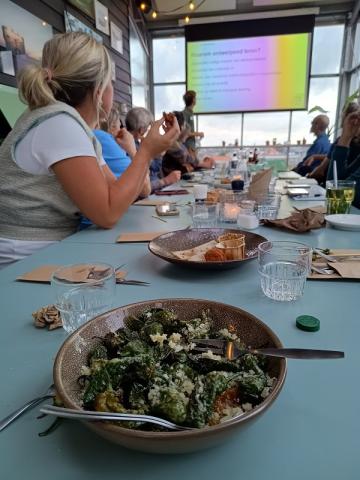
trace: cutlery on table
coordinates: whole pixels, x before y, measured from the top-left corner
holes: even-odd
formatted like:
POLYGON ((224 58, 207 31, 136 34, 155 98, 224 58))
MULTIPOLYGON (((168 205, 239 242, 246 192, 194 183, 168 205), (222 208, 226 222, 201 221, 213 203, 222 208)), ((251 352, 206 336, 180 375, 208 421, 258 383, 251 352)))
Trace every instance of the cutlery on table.
POLYGON ((141 281, 139 280, 135 280, 123 278, 117 278, 116 281, 117 284, 129 285, 140 286, 148 286, 151 284, 148 282, 141 281))
POLYGON ((18 418, 24 413, 29 410, 33 408, 40 403, 45 400, 54 397, 55 391, 54 385, 51 385, 43 396, 37 397, 31 400, 0 421, 0 431, 4 430, 4 429, 18 418))
POLYGON ((247 348, 241 349, 235 346, 234 342, 220 339, 195 339, 191 341, 197 345, 192 351, 205 352, 210 351, 215 354, 223 356, 228 360, 233 360, 248 353, 276 357, 280 357, 298 359, 329 359, 344 358, 344 352, 340 351, 310 349, 290 348, 261 348, 255 349, 247 348))
POLYGON ((172 430, 193 430, 193 428, 177 425, 164 419, 148 415, 134 414, 123 413, 103 412, 80 410, 58 407, 51 405, 46 405, 39 410, 43 413, 70 419, 94 421, 98 420, 103 421, 129 421, 155 424, 172 430))
POLYGON ((330 268, 326 267, 322 268, 312 265, 311 266, 311 270, 314 272, 325 275, 332 275, 336 273, 332 268, 330 268))

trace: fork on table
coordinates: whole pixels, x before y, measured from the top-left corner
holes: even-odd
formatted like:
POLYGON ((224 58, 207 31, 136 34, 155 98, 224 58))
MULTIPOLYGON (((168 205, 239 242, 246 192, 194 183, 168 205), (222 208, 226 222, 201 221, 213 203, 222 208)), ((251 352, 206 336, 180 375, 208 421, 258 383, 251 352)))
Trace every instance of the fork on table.
POLYGON ((207 352, 210 350, 213 354, 223 356, 228 360, 234 360, 248 353, 274 357, 281 357, 297 359, 327 359, 344 358, 344 352, 339 351, 310 349, 290 348, 256 348, 258 349, 247 348, 239 349, 234 343, 234 342, 221 339, 195 339, 191 341, 196 344, 195 348, 191 351, 198 352, 207 352))

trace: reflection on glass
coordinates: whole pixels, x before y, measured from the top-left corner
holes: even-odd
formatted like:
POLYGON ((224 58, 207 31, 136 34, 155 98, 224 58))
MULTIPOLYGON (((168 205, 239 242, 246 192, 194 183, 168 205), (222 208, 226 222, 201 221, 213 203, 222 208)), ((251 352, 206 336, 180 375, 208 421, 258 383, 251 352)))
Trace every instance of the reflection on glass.
POLYGON ((159 119, 162 115, 163 111, 169 112, 171 111, 178 110, 182 111, 184 107, 183 99, 182 98, 185 92, 186 88, 185 84, 181 85, 157 86, 154 86, 155 115, 155 118, 159 119))
POLYGON ((340 69, 340 64, 344 32, 344 24, 339 24, 337 25, 321 26, 315 27, 314 32, 311 74, 339 73, 340 69))
POLYGON ((149 108, 149 100, 148 91, 149 89, 147 61, 147 56, 141 42, 138 37, 136 32, 133 27, 130 21, 130 61, 131 75, 132 97, 132 102, 133 106, 137 106, 149 108))
POLYGON ((243 141, 245 145, 265 145, 268 141, 270 145, 285 144, 288 140, 288 132, 290 115, 288 111, 286 112, 249 113, 244 114, 244 126, 243 141))
POLYGON ((174 37, 170 38, 161 38, 153 40, 153 67, 154 83, 185 82, 185 41, 184 37, 174 37))
POLYGON ((226 145, 235 145, 237 142, 240 146, 241 140, 241 124, 242 118, 241 114, 220 114, 216 115, 198 115, 198 130, 204 132, 204 137, 201 141, 201 146, 221 146, 224 141, 226 145))
MULTIPOLYGON (((330 78, 312 78, 310 83, 309 106, 309 110, 317 105, 328 111, 327 115, 330 117, 330 126, 333 126, 335 121, 338 95, 338 77, 332 77, 330 78)), ((305 111, 293 112, 292 120, 291 141, 292 144, 296 144, 305 138, 307 145, 313 142, 315 137, 310 132, 311 120, 321 112, 316 112, 309 114, 305 111)), ((333 140, 333 132, 330 139, 333 140)))

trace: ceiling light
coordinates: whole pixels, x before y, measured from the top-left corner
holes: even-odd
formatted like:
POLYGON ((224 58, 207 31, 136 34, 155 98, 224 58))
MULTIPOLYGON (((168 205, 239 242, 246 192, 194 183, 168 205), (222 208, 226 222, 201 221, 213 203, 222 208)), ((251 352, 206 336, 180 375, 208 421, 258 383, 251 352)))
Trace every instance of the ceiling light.
POLYGON ((151 14, 152 18, 155 19, 157 18, 157 13, 154 9, 151 14))
POLYGON ((189 8, 192 12, 195 8, 195 5, 193 1, 190 1, 189 4, 189 8))
POLYGON ((184 23, 189 23, 190 21, 190 17, 188 16, 186 16, 184 20, 186 22, 184 23))
POLYGON ((136 5, 144 14, 148 14, 150 12, 151 8, 151 1, 149 0, 136 0, 136 5))

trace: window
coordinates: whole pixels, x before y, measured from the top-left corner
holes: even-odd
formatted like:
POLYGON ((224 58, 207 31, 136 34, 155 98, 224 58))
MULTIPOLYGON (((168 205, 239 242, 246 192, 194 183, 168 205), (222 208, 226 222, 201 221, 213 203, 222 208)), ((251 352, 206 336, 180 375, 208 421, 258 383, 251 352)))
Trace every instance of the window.
POLYGON ((132 22, 129 22, 130 28, 130 60, 131 76, 132 98, 132 102, 133 106, 149 108, 149 91, 148 68, 148 58, 143 45, 132 22))
MULTIPOLYGON (((309 97, 309 110, 315 106, 319 106, 325 110, 330 120, 330 127, 334 126, 336 118, 336 113, 338 93, 339 77, 319 77, 311 79, 309 97)), ((296 144, 305 138, 307 144, 312 143, 314 139, 313 135, 309 132, 312 118, 321 113, 322 112, 318 111, 311 113, 300 111, 302 112, 293 112, 292 117, 291 140, 291 144, 296 144)))
POLYGON ((241 114, 218 114, 216 115, 198 115, 198 130, 204 132, 205 136, 201 141, 201 146, 211 146, 222 145, 224 141, 226 145, 233 145, 236 143, 241 144, 241 138, 242 116, 241 114))
POLYGON ((184 108, 182 97, 185 91, 184 89, 184 85, 166 85, 156 86, 155 84, 154 89, 155 117, 157 119, 161 117, 163 112, 167 112, 177 110, 183 110, 184 108))
POLYGON ((185 82, 185 41, 184 37, 175 37, 173 38, 166 38, 154 39, 153 41, 154 83, 162 83, 185 82))
POLYGON ((185 41, 184 37, 173 36, 175 37, 159 38, 153 39, 153 66, 154 88, 154 102, 155 118, 161 117, 163 111, 184 110, 183 96, 186 90, 185 77, 185 41))
MULTIPOLYGON (((237 141, 244 146, 258 146, 275 142, 286 150, 289 142, 296 145, 300 142, 302 150, 308 148, 302 146, 304 138, 307 144, 312 143, 314 138, 309 132, 312 118, 321 112, 310 114, 306 111, 280 112, 215 114, 211 115, 197 115, 195 119, 197 130, 203 131, 205 135, 201 142, 202 147, 214 147, 223 145, 234 145, 237 141), (290 139, 289 137, 290 118, 291 122, 290 139)), ((309 109, 319 106, 328 112, 331 127, 335 125, 339 87, 339 80, 341 68, 344 33, 344 24, 317 25, 314 30, 309 89, 309 109)), ((182 96, 186 89, 185 48, 185 38, 180 36, 153 38, 153 56, 154 100, 156 117, 160 116, 163 110, 183 109, 182 96)), ((351 77, 351 93, 359 87, 360 79, 360 22, 357 27, 355 45, 356 57, 359 70, 354 71, 351 77)))
POLYGON ((290 112, 267 112, 265 113, 248 113, 244 114, 244 123, 243 144, 248 146, 259 145, 264 145, 268 142, 278 144, 282 144, 287 143, 288 139, 289 120, 290 112))
POLYGON ((338 74, 340 70, 340 66, 344 31, 344 25, 333 25, 329 26, 319 26, 314 29, 313 47, 312 54, 311 75, 322 74, 338 74))

